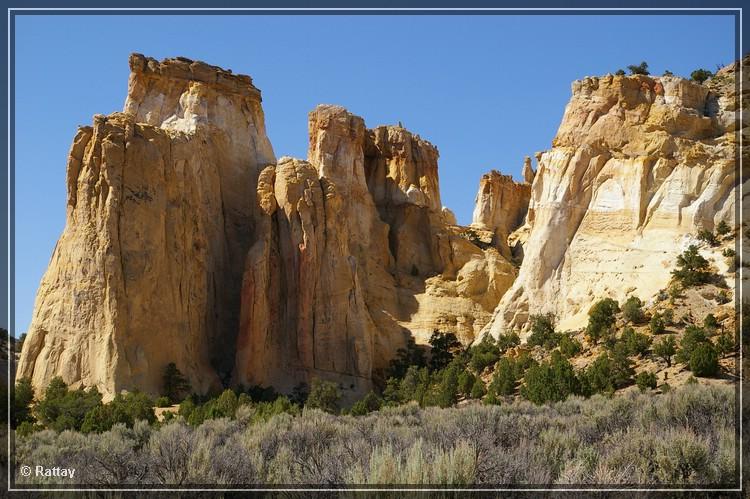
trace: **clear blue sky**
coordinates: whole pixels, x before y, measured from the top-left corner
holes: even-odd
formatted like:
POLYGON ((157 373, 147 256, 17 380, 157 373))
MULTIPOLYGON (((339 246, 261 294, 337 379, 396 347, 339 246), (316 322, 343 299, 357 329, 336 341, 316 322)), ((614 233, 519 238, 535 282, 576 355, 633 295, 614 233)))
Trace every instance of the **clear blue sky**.
POLYGON ((480 175, 492 168, 519 177, 523 156, 549 148, 568 100, 572 81, 588 75, 600 75, 646 59, 654 75, 667 69, 684 76, 700 66, 714 71, 717 64, 729 64, 734 58, 734 22, 729 16, 455 16, 20 16, 16 18, 15 126, 16 280, 16 335, 26 330, 30 321, 35 293, 65 221, 65 166, 67 152, 78 125, 90 124, 93 114, 120 111, 126 96, 129 52, 140 52, 160 59, 180 55, 251 75, 262 92, 268 133, 276 154, 305 157, 307 145, 307 112, 320 103, 340 104, 364 118, 369 127, 399 122, 434 143, 440 150, 440 179, 443 204, 454 210, 460 223, 469 223, 480 175))

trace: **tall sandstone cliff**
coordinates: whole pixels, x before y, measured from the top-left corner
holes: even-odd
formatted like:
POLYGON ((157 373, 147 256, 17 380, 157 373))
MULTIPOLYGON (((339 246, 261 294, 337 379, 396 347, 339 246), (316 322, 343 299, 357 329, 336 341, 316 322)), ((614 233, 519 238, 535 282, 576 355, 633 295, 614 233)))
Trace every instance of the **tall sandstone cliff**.
POLYGON ((400 127, 382 126, 368 131, 362 119, 337 106, 319 105, 309 116, 310 142, 307 161, 285 157, 262 171, 257 185, 258 199, 262 214, 246 261, 234 382, 243 385, 271 385, 285 392, 316 377, 338 382, 348 397, 360 396, 372 387, 372 379, 381 379, 389 362, 411 336, 424 343, 435 330, 455 331, 459 321, 468 318, 463 338, 468 342, 474 339, 514 277, 513 269, 494 248, 482 249, 463 237, 463 229, 453 226, 440 205, 436 147, 400 127), (483 310, 485 321, 475 326, 476 307, 483 310))
POLYGON ((81 127, 71 148, 68 164, 68 209, 66 225, 38 292, 33 319, 19 365, 18 376, 29 376, 40 391, 58 374, 72 386, 95 386, 109 398, 124 389, 160 394, 164 366, 173 361, 200 394, 228 385, 271 385, 283 392, 316 377, 339 382, 348 398, 361 395, 382 377, 390 360, 411 337, 424 344, 434 330, 456 332, 464 342, 471 342, 490 319, 499 299, 515 278, 516 270, 492 243, 476 240, 471 230, 455 225, 455 216, 440 203, 437 147, 397 125, 366 129, 364 120, 337 106, 320 106, 310 113, 308 160, 284 157, 277 162, 265 131, 260 93, 250 78, 181 57, 160 62, 134 53, 130 60, 131 74, 123 113, 95 117, 94 127, 81 127))
POLYGON ((501 334, 504 330, 524 328, 530 313, 554 312, 562 321, 561 327, 582 326, 592 302, 608 296, 621 301, 631 293, 645 300, 666 286, 677 255, 684 250, 701 228, 712 230, 720 220, 736 225, 735 198, 739 190, 735 155, 737 151, 735 77, 735 64, 718 72, 717 76, 703 85, 673 76, 606 76, 573 82, 570 100, 551 149, 539 155, 539 167, 534 178, 524 234, 524 258, 517 281, 503 297, 484 333, 501 334))
POLYGON ((94 118, 94 126, 79 129, 67 160, 67 222, 41 284, 16 376, 28 376, 40 392, 56 374, 73 386, 97 386, 108 398, 124 389, 160 394, 164 366, 174 361, 200 394, 231 385, 270 385, 285 393, 315 377, 336 381, 349 401, 383 380, 388 363, 410 338, 425 344, 434 331, 453 332, 466 345, 482 335, 524 328, 530 313, 555 312, 567 325, 580 323, 593 300, 609 295, 620 300, 632 292, 645 299, 666 284, 675 258, 699 227, 711 229, 721 220, 735 224, 735 75, 731 66, 702 86, 676 77, 608 76, 578 81, 551 150, 536 155, 538 170, 525 159, 522 184, 493 171, 481 178, 471 227, 460 227, 450 211, 441 205, 437 147, 400 126, 366 127, 363 119, 338 106, 320 105, 309 114, 309 146, 306 160, 284 157, 277 161, 266 134, 260 92, 248 77, 182 58, 159 61, 134 54, 124 112, 94 118), (523 259, 520 272, 512 261, 523 259))
POLYGON ((181 58, 159 62, 134 54, 130 59, 131 72, 124 112, 95 117, 93 127, 81 127, 72 143, 67 166, 67 221, 38 292, 31 324, 18 367, 18 376, 29 376, 38 390, 43 389, 55 374, 73 386, 97 386, 105 395, 136 388, 159 394, 163 367, 174 361, 199 392, 218 387, 233 365, 230 346, 237 332, 242 268, 254 222, 254 187, 260 168, 276 161, 265 131, 259 92, 248 77, 234 75, 215 67, 181 58))

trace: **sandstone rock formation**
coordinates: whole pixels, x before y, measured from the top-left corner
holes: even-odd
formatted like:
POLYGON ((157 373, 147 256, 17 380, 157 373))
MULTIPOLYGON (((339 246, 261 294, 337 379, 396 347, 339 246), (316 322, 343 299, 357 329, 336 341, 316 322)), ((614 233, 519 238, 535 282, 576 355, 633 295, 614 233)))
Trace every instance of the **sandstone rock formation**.
MULTIPOLYGON (((491 172, 483 175, 480 181, 479 190, 476 196, 472 222, 472 227, 487 230, 494 234, 494 243, 499 249, 502 255, 507 258, 511 258, 511 252, 508 242, 508 236, 517 228, 523 224, 528 208, 531 189, 530 185, 525 183, 521 184, 517 183, 508 175, 503 175, 493 169, 491 172)), ((524 169, 526 175, 526 167, 530 160, 526 158, 524 169)))
POLYGON ((67 222, 38 291, 33 318, 18 367, 18 376, 30 376, 36 389, 42 391, 56 374, 73 386, 95 386, 109 397, 122 389, 141 389, 153 394, 161 393, 163 367, 174 361, 199 393, 221 385, 220 378, 231 370, 233 345, 237 329, 242 268, 254 224, 254 187, 260 168, 276 161, 265 131, 259 93, 247 76, 237 76, 206 64, 175 58, 160 62, 135 54, 130 59, 131 75, 124 113, 95 117, 93 127, 81 127, 72 144, 67 165, 67 222))
POLYGON ((41 285, 17 372, 41 391, 56 374, 73 386, 97 386, 108 398, 126 388, 160 395, 163 367, 174 361, 200 394, 229 385, 269 385, 284 393, 317 377, 337 382, 348 400, 361 396, 383 377, 389 362, 410 337, 425 344, 434 331, 453 332, 467 345, 481 334, 523 327, 529 313, 554 312, 571 324, 583 316, 593 300, 609 295, 620 300, 633 290, 644 300, 665 284, 675 257, 698 227, 713 228, 721 219, 734 224, 735 73, 726 69, 702 86, 676 77, 608 76, 578 81, 551 150, 537 155, 537 172, 526 157, 522 184, 494 171, 482 177, 471 227, 459 227, 452 212, 441 205, 437 147, 399 125, 367 129, 363 119, 338 106, 320 105, 309 114, 309 146, 306 160, 283 157, 277 162, 265 131, 260 93, 248 77, 182 58, 159 61, 133 54, 125 112, 95 117, 93 126, 79 129, 67 159, 67 221, 41 285), (524 256, 520 274, 512 262, 524 256))
POLYGON ((320 106, 310 114, 310 162, 287 158, 263 171, 258 186, 258 197, 263 215, 247 258, 242 295, 242 317, 237 349, 235 381, 245 385, 258 384, 289 392, 299 382, 309 383, 312 377, 333 379, 360 394, 370 388, 376 335, 389 336, 389 330, 378 331, 368 306, 373 301, 368 289, 372 279, 380 279, 386 287, 391 276, 383 271, 388 263, 386 226, 379 219, 365 182, 362 146, 365 130, 363 120, 336 106, 320 106))
POLYGON ((592 301, 608 296, 622 301, 629 292, 646 299, 666 285, 677 254, 693 239, 688 235, 702 228, 713 229, 720 220, 735 225, 735 197, 739 185, 735 172, 734 73, 725 71, 704 86, 675 76, 606 76, 573 82, 573 92, 551 150, 542 153, 534 180, 527 218, 529 233, 519 277, 505 295, 485 331, 496 336, 506 329, 523 327, 530 313, 554 312, 562 321, 562 328, 582 325, 592 301))
POLYGON ((434 330, 457 331, 468 342, 472 341, 515 276, 513 267, 492 247, 483 250, 466 238, 465 229, 457 228, 440 204, 436 147, 401 127, 382 126, 368 131, 362 119, 337 106, 318 106, 309 116, 310 143, 307 161, 283 157, 275 167, 269 166, 259 176, 257 198, 262 215, 245 266, 241 318, 234 381, 244 385, 271 385, 284 392, 315 377, 337 381, 348 399, 358 397, 371 387, 372 379, 381 379, 390 360, 411 335, 424 344, 434 330))
POLYGON ((523 178, 525 183, 531 185, 533 182, 536 173, 533 169, 531 165, 531 157, 525 156, 524 163, 522 173, 523 178))

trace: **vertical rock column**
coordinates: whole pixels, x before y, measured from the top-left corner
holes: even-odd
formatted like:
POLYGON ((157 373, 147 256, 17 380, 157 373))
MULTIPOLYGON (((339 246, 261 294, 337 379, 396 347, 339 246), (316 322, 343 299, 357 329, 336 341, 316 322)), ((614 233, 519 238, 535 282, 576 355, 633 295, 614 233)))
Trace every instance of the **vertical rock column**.
POLYGON ((16 376, 29 376, 40 393, 56 374, 73 386, 97 386, 108 398, 123 389, 139 389, 156 396, 162 389, 162 372, 167 363, 174 361, 198 393, 221 387, 221 379, 231 368, 239 314, 239 298, 243 264, 255 223, 255 184, 260 168, 275 161, 264 128, 259 92, 249 78, 186 59, 169 59, 161 62, 135 54, 130 59, 131 73, 124 113, 95 117, 94 127, 79 130, 68 157, 66 223, 38 292, 33 317, 16 376))

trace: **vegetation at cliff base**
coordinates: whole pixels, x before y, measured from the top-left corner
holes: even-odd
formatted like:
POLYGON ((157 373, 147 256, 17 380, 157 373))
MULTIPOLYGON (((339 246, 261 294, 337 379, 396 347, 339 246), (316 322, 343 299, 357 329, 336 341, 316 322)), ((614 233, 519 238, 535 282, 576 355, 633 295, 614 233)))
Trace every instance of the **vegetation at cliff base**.
MULTIPOLYGON (((132 427, 119 423, 108 430, 85 435, 75 431, 39 431, 16 438, 16 458, 19 463, 42 463, 46 466, 75 467, 78 471, 69 484, 110 485, 216 485, 229 488, 257 484, 302 486, 312 484, 386 485, 390 484, 467 486, 528 484, 701 485, 733 483, 735 475, 735 393, 732 387, 710 387, 692 383, 661 395, 636 392, 612 399, 598 394, 588 399, 577 396, 541 406, 520 399, 508 404, 443 408, 421 407, 414 402, 394 407, 388 406, 361 416, 338 416, 308 407, 300 412, 280 412, 265 418, 256 416, 262 403, 249 402, 238 407, 233 416, 209 419, 193 427, 180 416, 158 425, 137 421, 132 427)), ((54 484, 60 479, 17 475, 18 484, 54 484)))

